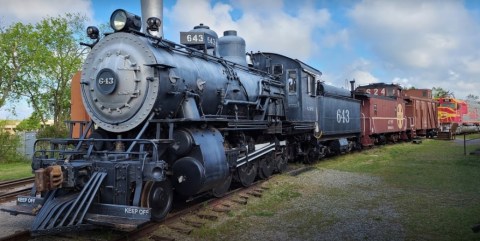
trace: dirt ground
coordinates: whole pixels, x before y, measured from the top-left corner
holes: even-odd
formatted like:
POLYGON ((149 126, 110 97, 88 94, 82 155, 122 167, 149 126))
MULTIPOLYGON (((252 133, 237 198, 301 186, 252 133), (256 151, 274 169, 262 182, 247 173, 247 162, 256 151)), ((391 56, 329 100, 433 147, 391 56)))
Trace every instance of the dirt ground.
POLYGON ((273 178, 268 182, 273 188, 269 192, 273 192, 283 185, 296 187, 294 197, 280 203, 274 208, 264 212, 260 211, 253 212, 249 209, 256 209, 262 202, 261 198, 249 200, 249 204, 236 207, 230 214, 226 214, 219 220, 206 224, 205 230, 194 230, 192 234, 186 235, 169 231, 166 227, 153 234, 162 237, 169 236, 177 240, 405 240, 405 233, 400 221, 401 216, 392 204, 395 197, 402 194, 402 190, 393 189, 385 185, 380 178, 367 175, 324 169, 315 169, 297 176, 282 175, 273 178))

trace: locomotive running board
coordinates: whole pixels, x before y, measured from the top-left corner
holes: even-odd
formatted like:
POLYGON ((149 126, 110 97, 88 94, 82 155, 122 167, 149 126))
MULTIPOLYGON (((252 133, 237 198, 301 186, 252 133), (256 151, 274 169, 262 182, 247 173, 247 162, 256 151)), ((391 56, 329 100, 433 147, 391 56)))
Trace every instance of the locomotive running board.
POLYGON ((39 235, 52 234, 63 232, 68 232, 94 228, 94 225, 84 223, 84 218, 91 205, 94 198, 103 181, 107 174, 104 172, 95 172, 86 184, 80 193, 59 197, 55 197, 56 191, 51 192, 44 204, 35 218, 31 228, 31 232, 33 236, 39 235))

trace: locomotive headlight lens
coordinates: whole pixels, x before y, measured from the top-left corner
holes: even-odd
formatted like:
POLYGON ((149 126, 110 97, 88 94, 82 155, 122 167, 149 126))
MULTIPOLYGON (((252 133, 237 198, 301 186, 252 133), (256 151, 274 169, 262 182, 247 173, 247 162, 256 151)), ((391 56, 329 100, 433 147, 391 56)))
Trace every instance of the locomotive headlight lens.
POLYGON ((99 35, 99 31, 97 27, 93 26, 89 26, 86 31, 87 32, 87 36, 92 39, 98 39, 99 35))
POLYGON ((158 31, 161 25, 161 20, 158 18, 154 17, 150 17, 149 19, 148 17, 147 24, 148 25, 147 29, 151 31, 158 31))
POLYGON ((129 13, 122 9, 118 9, 113 12, 110 19, 110 24, 112 28, 116 31, 120 31, 133 30, 139 31, 141 28, 141 19, 139 16, 129 13))
POLYGON ((127 21, 126 12, 122 10, 118 9, 120 10, 113 11, 115 12, 112 14, 110 24, 111 22, 111 27, 116 31, 121 31, 125 26, 127 21))

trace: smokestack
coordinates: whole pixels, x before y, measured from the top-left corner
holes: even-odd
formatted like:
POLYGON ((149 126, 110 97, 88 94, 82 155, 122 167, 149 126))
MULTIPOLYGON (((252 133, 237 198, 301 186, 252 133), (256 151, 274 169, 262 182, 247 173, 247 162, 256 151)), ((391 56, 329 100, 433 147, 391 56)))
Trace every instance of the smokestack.
POLYGON ((354 79, 350 81, 351 88, 351 92, 352 98, 355 98, 355 89, 354 84, 355 86, 355 80, 354 79))
POLYGON ((141 0, 142 23, 143 30, 142 31, 147 34, 149 34, 156 37, 163 37, 163 0, 141 0), (148 27, 147 20, 152 17, 155 17, 161 21, 157 31, 147 30, 147 25, 148 27))

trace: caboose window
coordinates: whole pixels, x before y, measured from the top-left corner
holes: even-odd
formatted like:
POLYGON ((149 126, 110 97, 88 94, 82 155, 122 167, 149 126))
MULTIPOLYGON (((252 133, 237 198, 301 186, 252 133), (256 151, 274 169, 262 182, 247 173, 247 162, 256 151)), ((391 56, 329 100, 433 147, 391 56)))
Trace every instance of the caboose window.
POLYGON ((296 93, 297 89, 297 75, 296 71, 288 71, 287 80, 289 93, 296 93))

